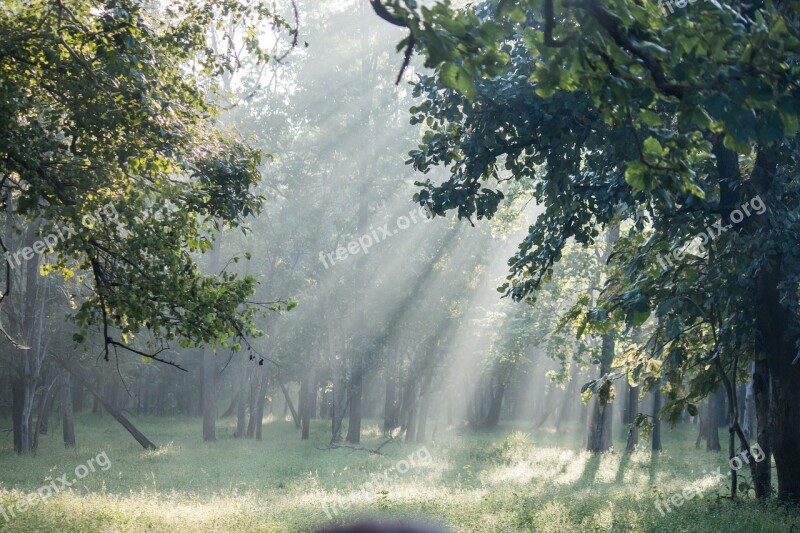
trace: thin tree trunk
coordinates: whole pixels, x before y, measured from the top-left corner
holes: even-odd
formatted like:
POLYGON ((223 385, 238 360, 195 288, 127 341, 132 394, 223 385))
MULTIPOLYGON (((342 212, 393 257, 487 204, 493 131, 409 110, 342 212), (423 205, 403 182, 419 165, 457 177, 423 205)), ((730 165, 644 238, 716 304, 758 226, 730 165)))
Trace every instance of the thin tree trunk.
POLYGON ((545 394, 544 405, 537 421, 535 421, 533 425, 534 429, 538 429, 542 426, 552 413, 554 409, 553 405, 557 399, 556 388, 551 386, 545 394))
POLYGON ((238 406, 239 400, 239 392, 238 390, 232 395, 230 405, 226 410, 219 418, 227 418, 231 417, 238 406))
POLYGON ((304 400, 304 408, 302 414, 302 427, 301 440, 309 440, 310 424, 313 408, 316 403, 317 388, 316 381, 316 372, 313 367, 304 381, 305 383, 304 392, 302 392, 304 400))
POLYGON ((216 428, 215 421, 216 417, 215 384, 216 367, 212 350, 210 347, 206 346, 203 350, 202 382, 203 382, 202 390, 203 438, 204 441, 216 441, 216 428))
MULTIPOLYGON (((610 449, 612 442, 613 403, 607 402, 603 394, 596 394, 593 400, 589 429, 589 435, 587 445, 587 450, 593 452, 602 452, 610 449)), ((614 356, 615 343, 613 333, 604 334, 602 338, 601 357, 599 375, 603 377, 610 372, 614 356)))
POLYGON ((256 440, 261 441, 262 439, 262 434, 264 411, 269 382, 268 371, 264 369, 261 376, 261 383, 259 395, 257 399, 257 411, 255 429, 256 440))
POLYGON ((416 443, 425 443, 426 437, 426 426, 431 400, 431 393, 430 391, 433 374, 429 372, 424 380, 422 393, 420 401, 420 406, 417 425, 416 443))
MULTIPOLYGON (((593 452, 602 452, 611 448, 613 441, 613 403, 608 398, 612 395, 606 394, 612 382, 605 382, 594 398, 590 415, 589 432, 587 450, 593 452)), ((610 373, 614 358, 615 344, 614 331, 612 330, 602 335, 599 373, 601 378, 610 373)), ((614 243, 619 239, 620 226, 616 224, 608 228, 606 236, 606 244, 603 256, 604 263, 612 253, 614 243)))
POLYGON ((288 391, 282 381, 279 380, 278 382, 281 389, 283 393, 287 406, 291 412, 292 417, 295 424, 296 428, 300 429, 301 425, 300 420, 298 413, 295 408, 288 391))
POLYGON ((74 428, 74 421, 71 388, 71 377, 69 372, 64 372, 62 376, 62 394, 61 398, 62 416, 62 429, 64 445, 67 447, 75 447, 76 443, 74 428))
POLYGON ((235 438, 245 438, 246 434, 246 395, 247 373, 248 367, 242 353, 240 364, 241 365, 238 386, 237 419, 237 428, 235 434, 235 438))
POLYGON ((349 389, 350 393, 349 402, 350 411, 349 409, 348 429, 346 437, 346 441, 351 444, 360 444, 360 439, 362 410, 363 388, 363 369, 360 358, 353 373, 349 389))
POLYGON ((341 362, 335 357, 335 353, 333 333, 333 318, 329 312, 326 316, 328 350, 328 354, 331 371, 332 387, 331 422, 331 442, 333 443, 341 441, 341 427, 343 420, 346 407, 346 394, 344 390, 344 378, 342 374, 341 362))
POLYGON ((249 404, 250 410, 250 414, 247 427, 246 438, 253 438, 255 433, 256 419, 258 415, 260 396, 263 395, 262 386, 262 381, 263 367, 256 367, 255 371, 251 380, 251 391, 249 404))
POLYGON ((709 451, 721 451, 721 446, 719 436, 719 402, 720 400, 718 392, 714 392, 708 396, 706 427, 706 449, 709 451))
POLYGON ((33 438, 33 450, 38 449, 39 436, 47 434, 48 430, 48 425, 49 415, 56 395, 60 389, 60 381, 57 374, 51 381, 49 386, 43 392, 38 416, 33 438))
POLYGON ((656 388, 653 395, 653 410, 652 447, 651 445, 653 451, 662 451, 661 432, 661 421, 659 417, 659 412, 662 405, 662 395, 660 388, 656 388))
POLYGON ((397 387, 396 376, 392 375, 390 368, 387 367, 386 372, 386 384, 384 408, 384 423, 383 425, 384 431, 391 431, 397 427, 397 387))
POLYGON ((24 453, 27 451, 23 445, 23 418, 24 392, 24 378, 21 374, 21 369, 12 369, 10 375, 12 414, 12 425, 14 448, 17 453, 24 453))
MULTIPOLYGON (((210 346, 204 346, 203 351, 202 378, 202 392, 203 439, 205 442, 212 441, 216 441, 216 374, 217 372, 214 354, 210 346)), ((221 252, 221 235, 218 235, 215 241, 209 257, 209 271, 215 276, 221 252)))
POLYGON ((639 386, 629 386, 627 398, 627 407, 626 411, 627 415, 627 424, 631 425, 628 433, 626 445, 626 451, 634 451, 639 441, 639 428, 633 425, 638 408, 638 404, 639 386))
POLYGON ((491 379, 490 383, 489 393, 490 397, 490 403, 487 415, 483 422, 483 427, 491 429, 496 428, 499 422, 506 386, 506 385, 502 380, 494 378, 497 382, 496 387, 491 387, 491 379))

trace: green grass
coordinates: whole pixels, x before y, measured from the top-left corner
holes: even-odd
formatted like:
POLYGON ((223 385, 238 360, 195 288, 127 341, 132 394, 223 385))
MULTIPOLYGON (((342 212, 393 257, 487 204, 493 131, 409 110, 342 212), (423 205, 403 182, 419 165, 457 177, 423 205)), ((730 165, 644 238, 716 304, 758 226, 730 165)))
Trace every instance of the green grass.
MULTIPOLYGON (((329 424, 315 420, 310 441, 301 442, 293 424, 281 421, 265 424, 263 442, 232 439, 231 420, 218 423, 218 442, 202 443, 200 420, 179 418, 137 418, 133 422, 161 448, 155 452, 144 451, 109 416, 99 420, 87 415, 77 421, 78 448, 63 449, 58 428, 45 437, 36 456, 19 457, 11 451, 11 435, 0 436, 0 504, 7 509, 23 496, 65 473, 71 479, 77 466, 105 451, 112 464, 108 471, 97 469, 71 488, 7 521, 0 514, 0 531, 308 531, 329 521, 323 506, 327 505, 334 522, 341 523, 360 517, 427 517, 455 531, 602 531, 647 532, 790 531, 797 513, 748 498, 734 503, 722 497, 728 490, 708 472, 726 464, 723 454, 694 450, 693 428, 682 428, 665 433, 665 451, 653 457, 647 449, 630 454, 611 452, 595 457, 581 450, 582 442, 548 429, 532 434, 509 426, 492 433, 459 428, 437 431, 435 439, 426 445, 431 461, 422 454, 409 469, 381 487, 369 487, 370 476, 389 471, 421 447, 417 444, 390 443, 384 447, 385 457, 342 449, 323 451, 316 448, 327 443, 329 424), (692 499, 663 517, 654 506, 657 495, 664 499, 689 487, 705 487, 704 499, 692 499)), ((366 423, 364 445, 371 446, 383 441, 377 423, 366 423)))

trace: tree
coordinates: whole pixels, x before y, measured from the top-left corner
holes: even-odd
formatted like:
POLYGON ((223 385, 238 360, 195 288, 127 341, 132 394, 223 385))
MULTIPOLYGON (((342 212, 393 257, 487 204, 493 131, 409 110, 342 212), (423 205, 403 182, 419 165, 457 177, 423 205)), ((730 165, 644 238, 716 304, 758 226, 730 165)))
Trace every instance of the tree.
MULTIPOLYGON (((649 356, 630 359, 628 365, 647 375, 646 386, 666 386, 663 413, 673 420, 755 360, 765 360, 772 386, 768 403, 769 443, 776 458, 779 498, 800 500, 800 387, 798 297, 800 228, 797 223, 797 134, 800 109, 798 6, 795 2, 697 3, 664 18, 656 3, 585 0, 565 9, 553 0, 503 1, 457 11, 445 2, 417 10, 415 2, 396 0, 380 4, 379 14, 410 31, 403 45, 421 50, 437 76, 421 81, 417 92, 427 98, 412 110, 413 120, 430 124, 420 149, 411 153, 414 166, 422 172, 435 165, 449 165, 452 177, 442 183, 422 182, 418 200, 439 215, 453 208, 462 217, 490 218, 503 197, 490 183, 500 179, 503 166, 514 179, 533 177, 536 196, 546 209, 510 263, 511 274, 504 290, 517 300, 532 299, 568 241, 593 242, 601 230, 624 218, 637 220, 629 248, 618 261, 630 285, 607 291, 601 306, 629 328, 642 324, 653 311, 664 323, 654 331, 649 356), (697 238, 703 248, 687 254, 682 248, 697 238), (691 371, 707 361, 706 371, 691 371)), ((731 428, 745 447, 750 444, 735 419, 731 428)))
MULTIPOLYGON (((104 2, 35 0, 0 12, 0 71, 3 81, 0 96, 5 103, 0 110, 0 194, 7 224, 0 239, 6 262, 2 311, 14 327, 1 331, 20 356, 13 355, 14 372, 15 436, 20 452, 29 450, 31 412, 47 345, 34 338, 48 317, 35 311, 38 274, 60 274, 77 330, 72 337, 77 346, 87 341, 93 327, 99 327, 105 360, 119 348, 159 362, 173 340, 187 347, 211 344, 238 347, 244 338, 260 334, 254 323, 261 306, 248 301, 254 290, 255 278, 230 274, 202 275, 196 255, 209 250, 222 227, 237 227, 260 207, 261 198, 250 190, 259 179, 260 153, 216 126, 216 77, 238 69, 233 43, 263 21, 294 34, 287 23, 253 1, 172 2, 161 9, 126 0, 104 2), (241 31, 227 31, 227 40, 213 52, 206 44, 210 33, 222 23, 241 31), (24 313, 17 312, 9 297, 16 293, 27 303, 24 313)), ((255 39, 244 42, 255 61, 269 60, 255 39)))
MULTIPOLYGON (((256 282, 250 277, 201 275, 192 254, 209 250, 219 228, 239 225, 246 216, 259 210, 260 200, 250 189, 258 180, 259 154, 231 135, 221 133, 212 120, 218 108, 207 99, 215 89, 211 76, 236 68, 230 47, 216 55, 208 51, 205 40, 218 15, 243 24, 275 19, 256 4, 229 2, 173 2, 161 12, 150 11, 138 3, 113 0, 100 9, 87 2, 28 2, 13 15, 3 10, 0 66, 3 76, 0 151, 4 210, 44 222, 35 233, 49 249, 43 273, 59 272, 65 279, 83 275, 91 284, 89 294, 72 294, 78 304, 75 321, 85 332, 92 323, 102 326, 106 358, 110 350, 125 347, 145 357, 157 358, 159 343, 181 338, 187 345, 214 344, 257 333, 252 321, 258 307, 246 302, 256 282), (157 342, 146 349, 131 348, 135 334, 147 330, 157 342), (188 73, 186 66, 194 61, 198 68, 188 73)), ((8 254, 6 297, 14 262, 31 254, 25 250, 21 254, 2 246, 8 254)), ((255 43, 247 42, 253 53, 260 53, 255 43)), ((86 333, 78 333, 74 340, 82 343, 86 333)))

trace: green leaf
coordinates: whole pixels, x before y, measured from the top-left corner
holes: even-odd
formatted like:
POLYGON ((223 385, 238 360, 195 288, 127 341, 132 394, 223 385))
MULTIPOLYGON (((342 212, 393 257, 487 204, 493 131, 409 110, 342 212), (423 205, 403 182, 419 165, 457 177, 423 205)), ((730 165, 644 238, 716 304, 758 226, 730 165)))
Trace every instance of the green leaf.
POLYGON ((469 100, 475 99, 475 87, 471 78, 465 74, 463 70, 452 63, 444 63, 440 70, 440 76, 443 83, 448 87, 456 90, 460 92, 469 100))
POLYGON ((651 136, 646 139, 643 143, 643 151, 645 154, 652 155, 657 157, 662 155, 663 151, 662 145, 660 143, 657 139, 651 136))

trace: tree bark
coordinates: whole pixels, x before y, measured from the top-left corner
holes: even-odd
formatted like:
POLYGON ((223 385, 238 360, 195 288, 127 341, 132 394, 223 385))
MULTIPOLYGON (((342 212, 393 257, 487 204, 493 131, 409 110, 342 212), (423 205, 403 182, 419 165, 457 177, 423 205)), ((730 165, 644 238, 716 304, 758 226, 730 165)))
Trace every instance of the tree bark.
POLYGON ((298 413, 295 408, 288 391, 282 381, 279 380, 278 382, 284 396, 286 404, 290 411, 295 424, 296 428, 300 429, 301 427, 300 419, 298 413))
POLYGON ((14 449, 17 453, 24 453, 27 451, 23 444, 23 426, 22 422, 23 418, 24 390, 24 377, 18 371, 18 369, 12 369, 10 375, 12 414, 12 426, 14 449))
POLYGON ((62 383, 57 374, 51 381, 49 386, 43 391, 42 400, 33 437, 33 450, 38 449, 39 435, 45 435, 48 431, 48 427, 49 415, 56 395, 59 391, 62 383))
MULTIPOLYGON (((593 452, 604 452, 612 447, 613 402, 606 402, 602 395, 595 394, 590 420, 587 450, 593 452)), ((613 332, 603 335, 602 340, 600 370, 600 377, 604 376, 610 372, 614 356, 615 343, 613 332)))
POLYGON ((660 389, 656 388, 653 395, 653 414, 652 443, 651 447, 653 451, 662 451, 661 432, 661 421, 659 417, 659 412, 662 405, 662 397, 660 389))
POLYGON ((248 367, 242 353, 240 364, 240 372, 238 384, 237 418, 237 428, 235 434, 235 438, 245 438, 246 434, 246 388, 248 367))
POLYGON ((264 369, 261 375, 261 383, 259 395, 257 399, 257 410, 255 426, 255 434, 256 440, 261 441, 262 439, 262 434, 264 411, 267 393, 268 393, 269 379, 269 375, 266 369, 264 369))
POLYGON ((239 400, 239 392, 238 390, 232 395, 230 405, 220 417, 221 418, 227 418, 231 417, 238 406, 239 400))
POLYGON ((626 451, 634 451, 639 441, 639 428, 633 425, 636 414, 638 411, 638 404, 639 386, 629 386, 627 396, 626 423, 630 425, 627 438, 626 447, 626 451))
POLYGON ((429 410, 432 401, 431 396, 431 384, 433 375, 430 371, 426 376, 423 385, 417 424, 416 441, 418 443, 425 443, 426 437, 426 427, 429 410))
POLYGON ((255 434, 256 419, 259 411, 260 396, 263 395, 262 384, 262 375, 264 371, 262 366, 260 366, 255 368, 255 370, 251 380, 251 391, 249 404, 250 410, 250 414, 247 426, 246 438, 253 438, 255 434))
POLYGON ((771 494, 772 490, 771 464, 772 458, 769 427, 770 399, 771 395, 770 386, 770 375, 767 361, 763 359, 758 359, 754 362, 752 386, 756 415, 756 439, 766 459, 756 463, 756 475, 753 481, 756 497, 760 499, 765 499, 771 494))
POLYGON ((719 405, 720 399, 718 391, 709 395, 707 404, 706 430, 706 449, 709 451, 721 451, 721 446, 719 436, 719 405))
POLYGON ((305 387, 301 387, 301 391, 305 389, 301 394, 303 394, 304 402, 304 408, 302 414, 302 423, 301 440, 308 440, 310 431, 310 422, 316 401, 317 392, 316 375, 316 371, 312 368, 304 381, 305 387))
MULTIPOLYGON (((587 445, 587 450, 595 453, 606 451, 611 448, 613 441, 612 427, 613 421, 613 404, 603 392, 608 387, 612 386, 610 382, 606 382, 594 396, 589 426, 589 433, 587 445)), ((612 330, 602 335, 601 346, 600 366, 599 373, 601 378, 610 373, 614 358, 615 344, 614 331, 612 330)), ((604 262, 608 260, 612 252, 614 243, 619 239, 620 226, 616 224, 608 228, 606 239, 606 245, 603 256, 604 262)))
POLYGON ((397 411, 398 407, 397 394, 397 385, 396 376, 392 375, 391 369, 387 364, 386 375, 386 383, 384 409, 384 423, 383 425, 384 431, 390 431, 394 429, 398 426, 398 420, 397 411))
POLYGON ((490 403, 487 415, 483 423, 483 427, 490 429, 496 428, 499 422, 502 408, 503 400, 506 388, 506 384, 501 380, 497 379, 497 383, 495 387, 491 387, 491 381, 490 384, 490 403))
POLYGON ((72 398, 71 387, 71 378, 69 372, 64 372, 62 378, 62 395, 61 399, 62 417, 62 427, 63 439, 65 447, 75 447, 76 443, 74 428, 74 422, 72 398))
MULTIPOLYGON (((794 364, 797 354, 798 318, 785 304, 780 288, 786 284, 796 289, 796 280, 786 273, 784 262, 786 258, 782 242, 774 242, 772 250, 760 252, 766 260, 758 275, 755 298, 756 334, 756 362, 765 358, 769 373, 769 433, 768 446, 775 458, 779 500, 800 501, 800 385, 800 365, 794 364)), ((767 211, 748 218, 748 227, 769 235, 773 230, 769 214, 770 192, 782 157, 780 144, 767 147, 759 147, 750 181, 767 206, 767 211)), ((764 447, 759 433, 759 443, 764 447)))
MULTIPOLYGON (((203 442, 216 441, 216 374, 217 372, 214 354, 210 346, 203 347, 202 372, 202 405, 203 427, 203 442)), ((221 235, 218 235, 215 241, 209 257, 209 270, 212 275, 215 275, 217 270, 221 251, 221 235)))
POLYGON ((349 394, 349 409, 348 429, 346 437, 347 442, 353 444, 360 444, 360 439, 362 412, 363 386, 363 366, 360 356, 350 381, 349 394))
POLYGON ((203 441, 216 441, 216 401, 215 386, 216 366, 213 353, 211 348, 207 346, 203 350, 202 381, 202 392, 203 436, 203 441))

